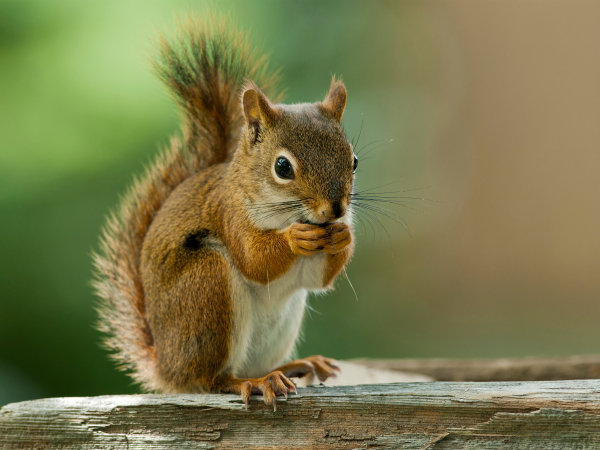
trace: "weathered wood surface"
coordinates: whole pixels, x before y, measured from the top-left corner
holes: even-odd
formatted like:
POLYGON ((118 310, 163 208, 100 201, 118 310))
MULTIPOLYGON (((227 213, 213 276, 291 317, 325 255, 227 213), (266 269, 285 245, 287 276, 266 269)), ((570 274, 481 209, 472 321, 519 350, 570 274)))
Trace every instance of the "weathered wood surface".
POLYGON ((426 375, 438 381, 544 381, 557 380, 600 379, 600 355, 585 355, 581 356, 547 358, 542 357, 487 359, 356 359, 351 362, 377 369, 416 373, 426 375))
POLYGON ((0 449, 17 449, 276 449, 362 449, 366 448, 389 449, 595 449, 600 448, 600 381, 579 381, 476 383, 435 382, 300 389, 299 395, 279 401, 276 413, 256 398, 247 412, 236 395, 146 395, 48 399, 11 404, 0 409, 0 449))

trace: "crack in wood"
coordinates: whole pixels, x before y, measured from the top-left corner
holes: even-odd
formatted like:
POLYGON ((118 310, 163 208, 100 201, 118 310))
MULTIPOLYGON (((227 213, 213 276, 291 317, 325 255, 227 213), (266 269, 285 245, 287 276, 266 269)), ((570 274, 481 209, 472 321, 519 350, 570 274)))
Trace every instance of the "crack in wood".
POLYGON ((447 432, 436 437, 429 441, 422 447, 418 450, 427 450, 431 448, 431 446, 447 437, 451 433, 447 432))

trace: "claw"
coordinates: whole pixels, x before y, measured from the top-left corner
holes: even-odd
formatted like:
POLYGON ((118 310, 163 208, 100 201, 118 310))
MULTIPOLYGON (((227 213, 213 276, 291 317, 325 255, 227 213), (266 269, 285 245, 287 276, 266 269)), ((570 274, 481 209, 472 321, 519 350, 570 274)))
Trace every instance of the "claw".
POLYGON ((262 393, 265 404, 273 406, 274 412, 277 411, 276 398, 277 395, 284 395, 287 400, 289 391, 292 391, 296 394, 298 393, 293 382, 287 378, 284 374, 278 371, 275 371, 263 378, 257 379, 248 379, 242 383, 239 389, 241 396, 247 410, 249 406, 249 400, 252 393, 262 393))
POLYGON ((249 381, 247 381, 242 384, 241 388, 241 392, 242 400, 243 400, 245 404, 246 410, 248 410, 249 403, 249 399, 251 395, 252 391, 252 383, 249 381))

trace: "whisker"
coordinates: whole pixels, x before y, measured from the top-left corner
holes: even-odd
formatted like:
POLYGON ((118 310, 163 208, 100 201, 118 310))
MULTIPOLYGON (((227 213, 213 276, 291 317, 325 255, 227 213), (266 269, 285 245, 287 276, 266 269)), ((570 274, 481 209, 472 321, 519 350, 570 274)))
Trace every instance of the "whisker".
POLYGON ((302 207, 298 206, 296 207, 290 207, 283 209, 285 210, 280 210, 273 212, 268 212, 262 216, 258 218, 263 222, 273 217, 288 213, 289 212, 297 211, 298 210, 302 207))
POLYGON ((293 204, 301 203, 303 201, 309 199, 308 197, 306 198, 301 198, 301 199, 285 201, 281 202, 277 202, 259 203, 251 205, 251 207, 260 206, 258 207, 263 207, 263 206, 267 207, 280 205, 293 204))
MULTIPOLYGON (((387 236, 389 241, 390 241, 390 248, 392 251, 392 256, 393 254, 393 246, 390 235, 389 234, 386 227, 384 225, 378 217, 374 214, 368 213, 368 214, 372 215, 378 226, 378 228, 383 229, 383 230, 387 236)), ((381 237, 381 232, 380 235, 381 237)))
POLYGON ((401 181, 401 179, 399 180, 393 181, 389 183, 384 184, 373 188, 368 189, 358 192, 359 193, 369 192, 373 190, 388 186, 392 184, 393 184, 397 183, 401 181))
POLYGON ((367 155, 376 150, 394 141, 392 139, 371 149, 364 154, 363 157, 367 156, 367 155))
POLYGON ((256 211, 254 215, 255 217, 263 219, 275 215, 282 214, 298 209, 302 207, 302 205, 288 205, 280 207, 267 209, 266 210, 256 211))
POLYGON ((360 163, 364 163, 366 161, 370 159, 373 159, 374 157, 375 156, 370 156, 372 157, 362 158, 358 161, 360 161, 360 163))
MULTIPOLYGON (((362 203, 354 202, 354 205, 360 208, 371 211, 375 213, 380 214, 389 218, 395 221, 401 225, 407 232, 412 241, 413 236, 408 226, 404 220, 394 212, 389 210, 385 208, 379 207, 375 205, 364 204, 362 203), (388 211, 394 215, 387 214, 388 211), (396 217, 392 216, 395 215, 396 217)), ((379 219, 375 215, 375 217, 380 223, 379 219)))
POLYGON ((355 197, 357 196, 381 199, 387 199, 396 200, 400 199, 413 200, 428 201, 438 203, 445 203, 445 202, 437 200, 421 197, 397 196, 383 195, 387 193, 371 193, 367 194, 359 193, 352 193, 351 196, 355 197))
MULTIPOLYGON (((360 128, 358 137, 356 141, 356 146, 358 146, 362 132, 364 121, 364 116, 361 112, 361 126, 360 128)), ((353 143, 353 147, 354 149, 354 145, 353 143)))
MULTIPOLYGON (((374 243, 376 235, 375 233, 375 229, 371 221, 362 210, 356 209, 353 211, 359 216, 365 219, 371 228, 372 229, 373 235, 372 244, 374 243)), ((365 228, 365 238, 367 237, 366 226, 365 228)))
MULTIPOLYGON (((358 215, 354 216, 353 214, 353 219, 356 218, 359 222, 359 223, 363 230, 363 238, 366 238, 367 235, 366 226, 364 223, 363 218, 358 215)), ((358 231, 356 234, 358 235, 358 231)))
POLYGON ((300 202, 296 202, 294 203, 286 204, 271 206, 263 208, 258 208, 253 211, 260 212, 273 212, 283 210, 288 208, 292 208, 300 206, 301 204, 300 202))
MULTIPOLYGON (((402 190, 386 192, 371 193, 374 195, 383 194, 390 194, 399 193, 410 192, 419 190, 428 189, 434 187, 440 186, 442 184, 434 184, 436 185, 431 185, 419 188, 417 188, 402 190)), ((387 186, 391 184, 393 184, 402 180, 398 180, 375 188, 368 189, 363 191, 357 192, 357 194, 368 192, 372 191, 372 190, 387 186)), ((429 200, 430 201, 436 201, 434 200, 429 200)), ((422 199, 424 200, 428 200, 428 199, 422 199)))
POLYGON ((271 210, 288 206, 296 205, 301 204, 304 199, 295 200, 280 202, 274 202, 258 204, 250 205, 246 205, 230 206, 229 209, 232 210, 241 210, 251 212, 265 210, 271 210))
POLYGON ((345 266, 343 269, 347 280, 351 287, 355 295, 356 300, 358 303, 358 297, 356 292, 347 274, 345 266))
POLYGON ((397 217, 399 217, 399 215, 397 213, 386 208, 381 207, 377 205, 361 204, 358 206, 368 206, 374 209, 376 209, 388 212, 393 215, 397 217))
POLYGON ((367 144, 361 148, 361 149, 354 153, 358 156, 362 151, 363 151, 370 146, 374 144, 380 143, 385 141, 382 139, 374 141, 373 141, 368 144, 367 144))
MULTIPOLYGON (((363 210, 362 212, 369 216, 371 218, 375 220, 377 225, 378 225, 378 229, 383 228, 383 229, 386 233, 390 242, 390 246, 392 243, 391 238, 388 233, 387 230, 381 221, 376 215, 371 213, 370 210, 363 205, 360 205, 356 203, 355 204, 358 208, 362 208, 363 210)), ((380 235, 381 237, 381 232, 380 235)))
POLYGON ((300 217, 304 212, 305 211, 300 211, 289 216, 282 222, 281 223, 278 228, 280 228, 287 222, 291 219, 293 219, 292 222, 296 220, 296 217, 300 217))
POLYGON ((295 203, 279 205, 277 206, 271 206, 267 208, 258 208, 258 212, 264 211, 269 212, 275 212, 287 209, 292 208, 303 206, 304 205, 300 202, 295 202, 295 203))
POLYGON ((422 213, 428 212, 419 209, 408 206, 405 204, 415 204, 431 208, 434 206, 423 203, 411 201, 399 201, 387 200, 377 199, 358 197, 354 197, 353 200, 363 201, 366 202, 385 203, 397 205, 406 208, 422 213))

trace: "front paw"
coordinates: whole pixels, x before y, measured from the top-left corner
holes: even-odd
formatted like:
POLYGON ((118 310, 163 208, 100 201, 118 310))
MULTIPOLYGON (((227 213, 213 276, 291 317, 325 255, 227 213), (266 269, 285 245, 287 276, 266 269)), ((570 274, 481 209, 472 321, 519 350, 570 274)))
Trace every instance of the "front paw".
POLYGON ((286 232, 286 235, 291 249, 293 253, 309 256, 322 251, 332 254, 340 252, 352 242, 352 236, 348 225, 341 223, 328 224, 321 226, 321 225, 293 223, 286 232))
POLYGON ((350 245, 352 242, 352 235, 350 227, 344 223, 339 222, 328 225, 326 228, 329 238, 329 244, 325 247, 325 251, 330 254, 335 254, 340 252, 350 245))

